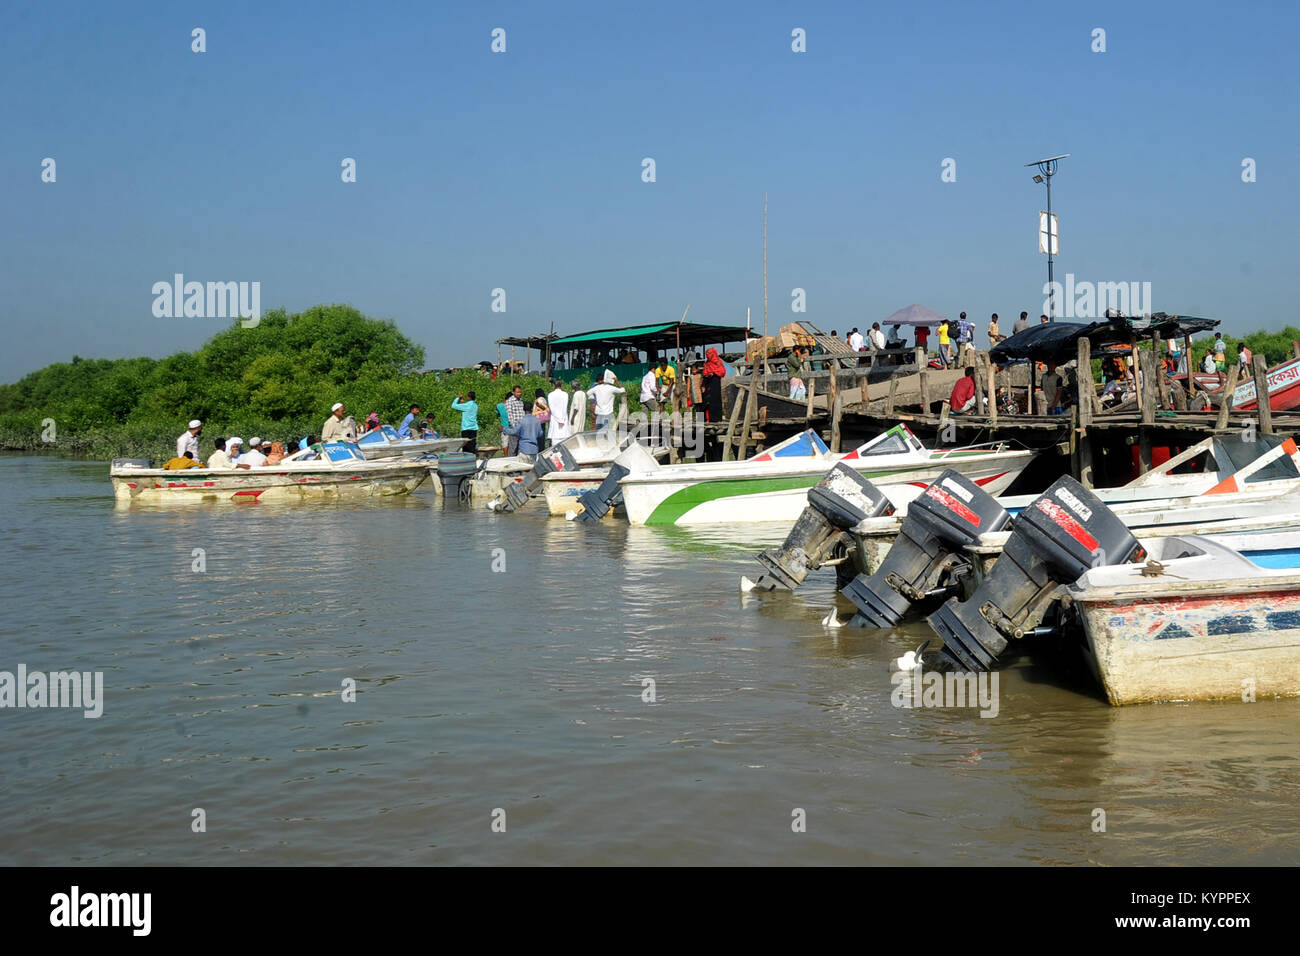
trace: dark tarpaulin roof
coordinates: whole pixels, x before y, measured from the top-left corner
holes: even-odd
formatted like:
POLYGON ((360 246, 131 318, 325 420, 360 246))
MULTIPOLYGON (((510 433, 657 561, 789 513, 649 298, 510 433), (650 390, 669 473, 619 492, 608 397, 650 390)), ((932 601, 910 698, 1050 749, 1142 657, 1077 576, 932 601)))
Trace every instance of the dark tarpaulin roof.
POLYGON ((1033 326, 1006 339, 990 350, 990 358, 997 363, 1014 362, 1028 359, 1061 361, 1076 357, 1078 339, 1087 336, 1094 357, 1103 353, 1107 346, 1151 339, 1158 333, 1165 339, 1198 333, 1216 328, 1221 322, 1217 319, 1156 313, 1149 317, 1115 317, 1090 323, 1057 321, 1033 326))

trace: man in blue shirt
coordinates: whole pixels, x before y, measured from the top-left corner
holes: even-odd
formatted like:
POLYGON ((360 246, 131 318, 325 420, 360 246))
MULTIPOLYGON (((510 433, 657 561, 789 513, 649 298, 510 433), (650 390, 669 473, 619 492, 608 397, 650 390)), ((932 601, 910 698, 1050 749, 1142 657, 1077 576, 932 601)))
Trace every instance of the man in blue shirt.
POLYGON ((420 409, 418 405, 411 405, 407 416, 403 419, 398 431, 399 437, 404 439, 413 437, 411 427, 412 422, 420 414, 420 409))
POLYGON ((477 417, 478 409, 475 391, 469 391, 464 397, 457 395, 456 400, 452 403, 451 408, 461 412, 462 417, 461 428, 461 436, 468 439, 462 450, 473 454, 477 452, 477 436, 479 429, 479 425, 477 417))
POLYGON ((540 452, 543 433, 543 427, 540 421, 532 412, 532 403, 525 403, 525 413, 519 423, 505 428, 502 433, 517 440, 518 454, 521 458, 531 458, 540 452))

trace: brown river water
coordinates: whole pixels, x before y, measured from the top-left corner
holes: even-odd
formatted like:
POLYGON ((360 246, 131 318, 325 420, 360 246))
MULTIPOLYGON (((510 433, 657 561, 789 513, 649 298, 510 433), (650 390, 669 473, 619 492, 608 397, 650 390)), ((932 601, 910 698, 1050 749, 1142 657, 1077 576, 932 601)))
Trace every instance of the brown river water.
POLYGON ((427 485, 408 499, 304 505, 115 507, 104 463, 0 456, 1 670, 103 672, 103 714, 92 720, 75 709, 0 709, 0 864, 153 864, 1292 864, 1300 862, 1300 701, 1109 707, 1086 675, 1024 656, 1000 675, 998 710, 893 707, 889 662, 929 636, 924 624, 888 633, 825 629, 820 622, 835 599, 833 573, 818 572, 797 594, 741 597, 738 579, 756 573, 755 551, 784 539, 784 526, 669 529, 579 525, 547 517, 540 505, 513 516, 443 502, 427 485), (344 680, 356 681, 355 702, 342 699, 344 680))

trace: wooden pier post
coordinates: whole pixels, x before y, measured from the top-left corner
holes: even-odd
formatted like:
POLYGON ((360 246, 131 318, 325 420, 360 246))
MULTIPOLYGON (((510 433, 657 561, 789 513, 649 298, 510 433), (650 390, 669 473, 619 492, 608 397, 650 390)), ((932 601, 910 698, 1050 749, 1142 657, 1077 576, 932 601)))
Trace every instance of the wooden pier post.
POLYGON ((723 461, 733 460, 733 447, 732 442, 742 405, 746 404, 747 397, 738 384, 734 391, 733 403, 724 440, 723 461))
POLYGON ((841 437, 842 395, 837 394, 831 408, 831 435, 830 450, 834 453, 840 453, 841 437))
POLYGON ((743 460, 746 456, 752 425, 756 416, 758 383, 757 366, 752 366, 751 379, 748 398, 745 404, 745 410, 742 429, 740 435, 739 446, 736 452, 736 460, 743 460))
POLYGON ((976 351, 972 357, 971 361, 975 371, 974 379, 976 399, 975 410, 976 415, 986 415, 984 400, 984 377, 981 372, 988 359, 987 354, 976 351))
POLYGON ((1096 390, 1092 375, 1090 340, 1086 337, 1081 337, 1078 342, 1076 378, 1077 388, 1075 416, 1075 460, 1076 475, 1085 488, 1093 488, 1093 437, 1090 431, 1094 409, 1093 404, 1096 399, 1096 390))
POLYGON ((1239 365, 1234 363, 1228 371, 1227 380, 1221 392, 1219 409, 1215 427, 1217 431, 1225 430, 1228 426, 1230 413, 1232 409, 1235 388, 1238 383, 1239 373, 1239 365))
POLYGON ((928 371, 923 370, 918 373, 918 377, 921 411, 922 414, 929 414, 930 408, 929 385, 929 376, 928 371))
POLYGON ((891 416, 895 413, 895 405, 898 382, 899 378, 896 373, 891 375, 889 383, 889 388, 885 411, 886 415, 891 416))
POLYGON ((1267 383, 1267 368, 1265 356, 1261 354, 1254 354, 1253 359, 1253 374, 1256 387, 1256 401, 1260 431, 1264 434, 1273 434, 1271 406, 1267 383))
POLYGON ((1157 399, 1158 363, 1155 353, 1151 350, 1139 350, 1140 386, 1138 392, 1141 404, 1141 423, 1139 427, 1139 451, 1141 472, 1144 474, 1150 469, 1152 460, 1151 439, 1151 428, 1154 423, 1157 399))
POLYGON ((987 391, 989 398, 989 412, 992 426, 997 426, 999 412, 996 387, 996 365, 992 362, 990 357, 986 370, 987 376, 987 391))
POLYGON ((815 381, 809 373, 806 395, 807 402, 806 404, 805 427, 810 425, 814 407, 815 381))
POLYGON ((1191 407, 1196 390, 1195 373, 1197 368, 1192 351, 1192 341, 1190 333, 1183 336, 1183 353, 1185 357, 1185 366, 1187 370, 1187 392, 1188 406, 1191 407))

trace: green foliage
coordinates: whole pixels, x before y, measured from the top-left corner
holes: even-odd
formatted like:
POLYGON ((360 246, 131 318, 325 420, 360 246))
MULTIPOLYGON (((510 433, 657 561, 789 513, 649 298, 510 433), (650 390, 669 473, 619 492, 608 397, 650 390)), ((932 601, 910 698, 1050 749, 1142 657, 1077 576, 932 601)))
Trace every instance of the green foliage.
POLYGON ((216 436, 257 434, 278 439, 318 433, 333 403, 343 399, 354 412, 366 404, 387 420, 398 421, 423 391, 432 394, 432 377, 418 374, 424 362, 424 350, 402 335, 393 322, 369 319, 350 306, 322 304, 292 316, 279 309, 264 315, 256 328, 244 329, 237 320, 194 353, 180 353, 161 359, 92 360, 74 356, 71 362, 54 364, 0 388, 0 447, 31 450, 49 449, 97 457, 134 456, 170 457, 174 441, 191 417, 206 422, 200 450, 207 455, 216 436), (52 446, 41 440, 44 419, 54 419, 57 440, 52 446))

